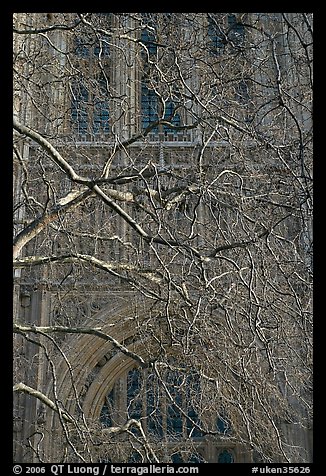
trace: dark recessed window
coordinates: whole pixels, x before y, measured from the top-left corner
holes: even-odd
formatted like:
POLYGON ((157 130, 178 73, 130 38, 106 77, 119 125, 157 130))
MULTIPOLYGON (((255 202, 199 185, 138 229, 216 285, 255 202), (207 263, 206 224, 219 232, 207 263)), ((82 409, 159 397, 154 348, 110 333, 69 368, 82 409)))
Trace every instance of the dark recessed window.
POLYGON ((73 83, 72 88, 71 115, 74 131, 81 135, 90 134, 106 134, 110 132, 109 119, 109 99, 106 86, 107 84, 105 79, 101 78, 94 82, 91 89, 81 83, 73 83))
POLYGON ((217 462, 220 463, 234 463, 234 457, 231 451, 225 449, 225 450, 219 452, 217 462))
POLYGON ((147 30, 143 30, 141 34, 141 40, 142 42, 147 48, 149 55, 155 55, 157 52, 157 47, 155 35, 147 30))

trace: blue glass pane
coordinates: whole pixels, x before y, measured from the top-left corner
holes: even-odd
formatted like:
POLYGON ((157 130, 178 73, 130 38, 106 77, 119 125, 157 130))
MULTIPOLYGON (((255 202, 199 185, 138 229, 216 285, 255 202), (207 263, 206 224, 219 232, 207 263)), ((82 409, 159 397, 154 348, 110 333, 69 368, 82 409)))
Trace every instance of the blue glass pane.
POLYGON ((129 404, 132 399, 139 393, 141 386, 141 375, 139 370, 138 369, 134 369, 128 372, 127 381, 127 403, 129 404))
MULTIPOLYGON (((145 128, 154 122, 158 121, 158 98, 155 91, 151 90, 144 84, 142 84, 141 99, 142 123, 142 127, 145 128)), ((153 128, 153 132, 157 132, 158 129, 157 126, 153 128)))
POLYGON ((157 379, 152 375, 151 374, 148 378, 147 385, 147 416, 149 416, 153 412, 158 410, 159 400, 159 388, 157 384, 157 379))
POLYGON ((238 100, 241 104, 248 104, 249 100, 250 100, 248 84, 244 81, 240 81, 237 86, 236 91, 236 96, 238 100))
POLYGON ((73 121, 75 125, 76 130, 80 133, 86 133, 88 128, 88 113, 87 109, 88 93, 87 89, 82 85, 75 85, 73 88, 74 95, 72 100, 71 111, 71 116, 73 121))
POLYGON ((217 419, 216 426, 217 424, 217 429, 220 433, 225 434, 231 433, 230 432, 230 423, 226 420, 228 419, 221 417, 223 416, 219 416, 217 419))
POLYGON ((168 102, 167 104, 166 102, 165 109, 165 117, 168 118, 173 114, 173 111, 174 107, 172 102, 168 102))
POLYGON ((134 369, 128 372, 127 381, 127 409, 129 418, 139 419, 142 414, 142 403, 138 396, 140 391, 141 385, 141 375, 139 369, 134 369))
POLYGON ((217 23, 215 23, 213 19, 209 17, 208 33, 210 41, 210 49, 211 53, 218 55, 222 53, 223 51, 224 46, 225 42, 223 40, 222 30, 220 28, 217 23))
POLYGON ((175 405, 171 405, 168 407, 167 418, 167 430, 169 435, 172 436, 181 436, 182 434, 182 415, 175 405))
MULTIPOLYGON (((142 405, 140 401, 138 400, 136 401, 135 401, 129 406, 128 407, 128 418, 135 419, 137 420, 141 418, 142 414, 142 405)), ((136 428, 133 428, 133 430, 136 430, 136 428)))
POLYGON ((141 39, 142 43, 144 43, 147 48, 150 55, 152 55, 156 54, 157 50, 157 47, 155 43, 155 35, 147 30, 143 30, 141 34, 141 39))
POLYGON ((168 434, 172 436, 181 436, 183 432, 183 418, 181 412, 178 407, 182 408, 182 404, 181 385, 183 381, 182 377, 179 373, 171 371, 167 375, 167 380, 169 391, 176 405, 170 403, 167 410, 167 426, 168 434))
POLYGON ((106 97, 106 100, 99 100, 95 102, 94 111, 94 133, 98 132, 109 133, 109 115, 108 100, 107 79, 103 77, 98 80, 101 97, 106 97))
MULTIPOLYGON (((180 126, 181 124, 180 114, 176 113, 172 116, 174 112, 175 107, 173 103, 173 102, 170 101, 166 103, 165 108, 165 114, 164 119, 169 120, 172 124, 176 126, 180 126)), ((175 132, 177 132, 173 129, 169 128, 169 126, 165 125, 164 126, 164 131, 175 132)))
POLYGON ((106 56, 106 57, 110 55, 110 49, 108 45, 103 43, 101 46, 95 46, 94 49, 94 55, 98 57, 99 57, 101 53, 101 57, 106 56))
POLYGON ((94 133, 104 132, 105 133, 109 132, 109 112, 107 104, 105 101, 100 101, 95 104, 94 111, 94 120, 93 129, 94 133))
POLYGON ((77 56, 84 57, 88 57, 89 55, 89 46, 85 44, 81 38, 77 38, 75 41, 75 53, 77 56))
POLYGON ((108 427, 112 426, 112 419, 107 406, 103 406, 100 416, 100 421, 103 426, 108 427))
POLYGON ((237 32, 242 35, 244 34, 244 26, 240 23, 237 22, 236 17, 235 15, 231 14, 232 15, 228 15, 228 24, 229 26, 232 30, 237 32))
POLYGON ((153 416, 152 414, 148 419, 147 426, 148 431, 150 435, 155 436, 161 438, 163 437, 163 427, 162 416, 160 415, 153 416))
POLYGON ((107 397, 106 396, 106 401, 103 407, 102 408, 100 416, 100 422, 106 427, 112 426, 111 409, 113 408, 114 402, 114 393, 113 388, 107 397))
POLYGON ((197 373, 193 372, 188 376, 186 381, 187 383, 187 388, 186 397, 188 405, 187 413, 189 418, 192 418, 187 420, 187 434, 192 438, 198 438, 203 436, 201 431, 193 424, 195 423, 200 424, 200 421, 198 413, 193 406, 193 401, 198 395, 200 391, 200 377, 197 373))
POLYGON ((160 393, 158 383, 155 377, 151 375, 148 380, 147 385, 147 416, 148 418, 147 423, 147 427, 148 431, 151 435, 163 438, 163 420, 161 411, 160 400, 160 393))
POLYGON ((141 463, 142 461, 142 457, 140 453, 139 452, 135 452, 129 457, 128 462, 129 463, 141 463))
POLYGON ((197 453, 196 454, 192 454, 188 460, 188 463, 194 463, 198 464, 199 463, 204 463, 204 458, 203 460, 202 456, 197 453))
POLYGON ((182 458, 180 453, 176 453, 172 455, 172 462, 175 464, 182 463, 184 462, 182 458))
POLYGON ((201 431, 193 424, 195 423, 200 424, 200 419, 199 421, 198 413, 191 407, 188 411, 188 416, 192 419, 187 419, 187 435, 191 437, 192 438, 198 438, 203 436, 201 431))
POLYGON ((234 14, 229 14, 228 17, 228 23, 229 27, 232 27, 236 25, 237 24, 236 17, 234 14))
POLYGON ((223 451, 219 453, 218 458, 218 463, 232 463, 234 462, 234 458, 232 453, 231 452, 227 450, 223 450, 223 451))

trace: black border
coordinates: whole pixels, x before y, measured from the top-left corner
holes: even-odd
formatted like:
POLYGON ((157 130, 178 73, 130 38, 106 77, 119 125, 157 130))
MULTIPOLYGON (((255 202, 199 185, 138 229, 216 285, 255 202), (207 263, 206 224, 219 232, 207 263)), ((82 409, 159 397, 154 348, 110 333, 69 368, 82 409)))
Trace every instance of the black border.
MULTIPOLYGON (((21 3, 15 2, 2 8, 2 15, 0 32, 2 49, 4 60, 0 77, 2 96, 1 144, 2 160, 0 188, 1 200, 1 226, 0 241, 1 247, 2 303, 0 315, 1 323, 0 359, 3 369, 1 383, 2 443, 0 447, 0 466, 2 474, 12 474, 13 435, 12 422, 12 386, 13 382, 12 361, 13 352, 12 341, 13 289, 12 266, 12 205, 13 201, 12 190, 13 183, 12 176, 12 83, 12 16, 14 12, 42 12, 49 10, 56 12, 71 12, 80 10, 80 4, 74 5, 61 2, 47 2, 46 5, 35 2, 21 3)), ((269 9, 267 4, 246 4, 233 2, 225 6, 239 11, 259 11, 263 6, 266 12, 281 11, 314 12, 315 45, 314 50, 314 78, 315 82, 314 93, 315 122, 314 135, 314 197, 315 201, 313 226, 315 239, 314 256, 314 321, 315 325, 314 338, 314 444, 314 463, 298 466, 309 466, 312 474, 319 474, 318 466, 323 464, 324 428, 322 424, 324 379, 324 366, 325 356, 321 349, 324 340, 323 323, 325 319, 321 306, 324 289, 324 267, 322 263, 322 257, 324 249, 324 212, 322 187, 325 187, 323 169, 325 152, 321 145, 324 128, 324 110, 321 102, 324 89, 323 58, 325 38, 321 1, 315 6, 310 3, 299 4, 271 3, 269 9)), ((90 11, 99 11, 110 6, 116 11, 132 11, 162 12, 170 9, 169 5, 150 2, 133 3, 111 4, 100 2, 95 5, 92 1, 90 11)), ((171 11, 209 12, 225 5, 210 2, 207 6, 200 1, 196 4, 186 5, 173 5, 171 11)), ((251 474, 251 466, 285 467, 289 464, 255 465, 238 463, 231 467, 230 471, 236 473, 239 467, 239 474, 251 474)), ((200 470, 199 474, 214 470, 215 464, 199 465, 200 470)), ((217 473, 224 474, 228 471, 222 470, 217 473)), ((83 11, 87 6, 83 4, 83 11)))

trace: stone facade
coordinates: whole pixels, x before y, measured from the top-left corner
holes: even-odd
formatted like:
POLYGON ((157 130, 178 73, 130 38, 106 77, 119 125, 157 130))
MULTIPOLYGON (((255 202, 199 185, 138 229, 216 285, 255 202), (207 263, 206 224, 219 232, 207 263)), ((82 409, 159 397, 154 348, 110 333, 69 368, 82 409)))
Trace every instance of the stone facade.
MULTIPOLYGON (((280 34, 280 24, 287 25, 284 19, 261 14, 189 14, 184 23, 176 13, 166 24, 159 16, 157 25, 137 14, 118 15, 98 14, 97 20, 56 13, 52 14, 15 14, 15 50, 18 79, 29 77, 26 83, 14 83, 14 115, 19 122, 40 133, 71 165, 80 177, 103 178, 103 190, 111 199, 98 203, 92 198, 68 210, 56 211, 72 199, 74 193, 88 193, 83 182, 70 180, 68 172, 56 160, 41 142, 27 136, 19 137, 16 145, 14 195, 17 206, 14 218, 18 239, 39 213, 49 217, 49 228, 44 227, 17 252, 18 261, 29 256, 61 256, 73 252, 71 257, 39 267, 23 265, 15 268, 14 320, 20 324, 45 328, 60 326, 67 330, 60 333, 20 330, 14 337, 14 379, 38 390, 55 402, 55 411, 29 393, 15 392, 14 432, 15 462, 105 461, 144 461, 143 448, 120 435, 103 444, 103 432, 125 424, 127 416, 133 416, 127 392, 138 392, 144 426, 160 461, 250 462, 260 457, 254 445, 248 444, 248 437, 232 438, 222 417, 211 416, 219 397, 214 392, 200 401, 207 434, 193 437, 198 429, 188 413, 193 409, 191 384, 180 385, 180 416, 168 421, 171 406, 166 393, 156 405, 157 418, 163 429, 150 432, 149 394, 155 392, 148 382, 144 395, 128 386, 129 373, 139 368, 146 377, 161 371, 152 364, 164 353, 165 365, 184 360, 189 369, 191 355, 179 353, 178 342, 189 342, 189 324, 172 316, 184 313, 184 303, 205 301, 205 311, 221 320, 224 315, 196 286, 196 281, 180 282, 177 272, 198 249, 207 259, 209 243, 224 248, 210 223, 214 193, 224 193, 227 198, 218 226, 228 248, 230 221, 237 226, 238 206, 255 221, 249 242, 263 235, 259 216, 270 217, 255 205, 248 206, 250 190, 276 201, 284 193, 293 170, 276 157, 284 149, 275 145, 270 156, 266 150, 273 134, 280 129, 279 119, 267 112, 281 83, 269 84, 276 71, 286 79, 288 97, 297 95, 291 113, 296 119, 288 122, 288 134, 297 127, 307 136, 311 126, 308 108, 299 96, 298 78, 285 36, 280 34), (173 245, 162 253, 161 269, 157 268, 157 254, 168 240, 178 242, 171 234, 186 217, 192 228, 184 258, 173 254, 173 245), (169 219, 172 232, 160 235, 164 237, 155 250, 147 234, 158 215, 165 228, 164 208, 176 209, 169 219), (206 191, 195 186, 191 178, 195 162, 198 177, 205 173, 212 182, 227 175, 218 192, 209 191, 209 199, 200 199, 206 191), (214 131, 209 100, 203 105, 205 87, 214 105, 214 87, 221 98, 216 104, 225 114, 214 131), (159 43, 174 34, 176 48, 193 44, 177 60, 159 43), (179 94, 174 84, 183 86, 183 101, 171 120, 164 112, 174 108, 179 94), (152 122, 161 114, 159 124, 143 134, 150 121, 144 121, 155 103, 152 122), (261 40, 251 47, 264 29, 276 37, 275 41, 261 40), (201 48, 214 38, 216 52, 202 54, 201 48), (218 90, 221 73, 235 82, 218 90), (245 135, 252 116, 257 123, 256 133, 245 135), (179 417, 179 434, 172 438, 167 436, 169 423, 174 431, 179 417), (271 177, 281 191, 269 193, 267 184, 271 177), (251 74, 256 90, 248 89, 247 74, 251 74), (247 55, 240 54, 244 34, 246 38, 247 55), (177 208, 181 194, 191 197, 177 208), (220 20, 223 29, 208 34, 220 20), (269 93, 271 100, 257 93, 260 88, 269 93), (164 103, 155 102, 155 87, 164 103), (227 61, 223 59, 227 48, 233 48, 227 61), (159 62, 153 57, 159 49, 162 55, 159 62), (152 215, 143 212, 153 204, 152 215), (159 37, 147 40, 154 30, 159 37), (21 34, 26 29, 35 30, 33 34, 21 34), (167 285, 167 299, 153 299, 163 296, 167 285), (199 90, 197 103, 191 96, 199 90), (165 283, 169 273, 176 277, 165 283), (105 425, 105 411, 111 421, 105 425), (172 199, 166 192, 174 188, 172 199), (165 125, 170 119, 175 128, 165 125), (97 439, 102 445, 91 445, 97 439)), ((287 453, 290 462, 312 461, 311 429, 300 430, 289 416, 289 422, 279 421, 279 429, 288 443, 300 446, 299 453, 287 453)), ((217 276, 228 276, 231 257, 227 255, 213 275, 202 267, 207 289, 217 276)), ((300 220, 291 218, 283 223, 290 241, 300 234, 300 220)), ((233 297, 232 277, 223 281, 221 301, 233 297)), ((204 362, 200 368, 210 383, 209 365, 204 362)), ((310 228, 309 224, 302 234, 306 244, 310 242, 310 228)), ((293 293, 304 301, 305 284, 293 293)), ((288 21, 299 28, 295 14, 288 14, 288 21)), ((302 36, 308 36, 310 28, 302 26, 302 36)), ((302 213, 309 217, 310 211, 304 203, 302 213)), ((244 341, 249 330, 240 326, 244 341)), ((272 322, 274 312, 263 309, 272 322)), ((293 407, 301 408, 299 400, 293 400, 293 407)), ((189 277, 191 268, 183 270, 189 277)), ((294 208, 294 199, 287 204, 294 208)))

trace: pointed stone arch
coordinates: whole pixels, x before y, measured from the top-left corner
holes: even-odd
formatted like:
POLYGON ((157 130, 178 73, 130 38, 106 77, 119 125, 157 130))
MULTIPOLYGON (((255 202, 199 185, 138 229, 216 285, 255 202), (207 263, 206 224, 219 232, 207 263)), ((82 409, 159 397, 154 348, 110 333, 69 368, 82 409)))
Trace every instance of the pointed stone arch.
MULTIPOLYGON (((125 372, 134 366, 136 361, 121 351, 111 342, 90 334, 68 334, 62 347, 62 351, 54 362, 54 366, 56 370, 56 394, 65 411, 72 415, 83 414, 86 420, 98 420, 108 389, 112 388, 116 380, 125 372)), ((154 349, 149 337, 140 339, 137 336, 137 327, 148 314, 159 314, 162 303, 131 293, 121 292, 109 297, 110 303, 83 323, 83 327, 101 328, 101 332, 108 335, 121 344, 125 344, 131 352, 135 353, 145 361, 151 358, 150 351, 154 349)), ((47 411, 46 428, 44 446, 47 461, 58 461, 59 452, 58 443, 62 430, 58 414, 52 411, 47 411)), ((46 394, 53 398, 53 384, 52 380, 47 385, 46 394)))

